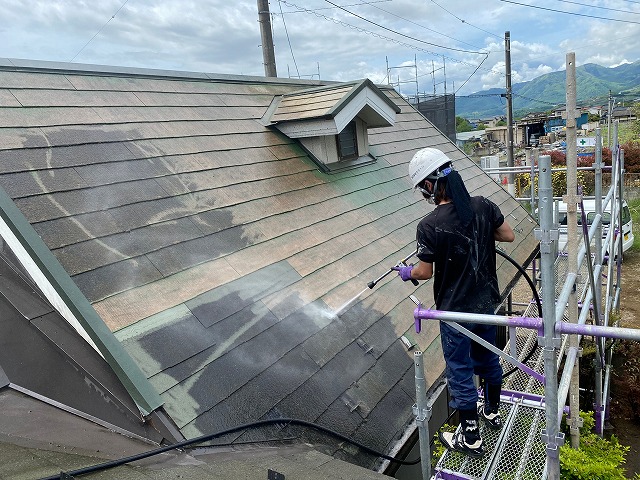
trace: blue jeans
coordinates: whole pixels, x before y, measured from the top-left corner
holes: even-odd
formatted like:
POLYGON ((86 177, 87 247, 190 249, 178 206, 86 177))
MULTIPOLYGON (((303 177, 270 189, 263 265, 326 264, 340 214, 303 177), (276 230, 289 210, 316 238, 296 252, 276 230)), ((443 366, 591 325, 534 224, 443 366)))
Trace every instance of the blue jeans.
MULTIPOLYGON (((460 410, 476 409, 478 398, 477 390, 474 383, 474 374, 480 376, 487 384, 496 385, 501 385, 503 372, 499 362, 499 356, 480 345, 444 322, 440 322, 441 341, 446 365, 446 372, 449 390, 451 398, 449 405, 453 408, 460 410)), ((497 326, 468 323, 461 323, 459 324, 495 346, 497 326)))

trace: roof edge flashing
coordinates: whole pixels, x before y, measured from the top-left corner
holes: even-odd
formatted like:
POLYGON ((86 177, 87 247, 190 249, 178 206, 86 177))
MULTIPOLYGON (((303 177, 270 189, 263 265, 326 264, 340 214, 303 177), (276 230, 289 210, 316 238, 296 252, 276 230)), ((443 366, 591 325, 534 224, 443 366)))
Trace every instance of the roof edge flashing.
POLYGON ((68 322, 100 353, 115 373, 138 406, 145 417, 163 404, 162 399, 143 373, 76 285, 65 270, 6 192, 0 186, 0 232, 10 246, 49 301, 68 322), (67 316, 62 312, 68 309, 67 316))
POLYGON ((75 316, 68 307, 57 292, 39 267, 38 267, 14 233, 7 224, 2 216, 0 216, 0 236, 10 248, 45 296, 49 302, 60 314, 80 335, 93 348, 103 357, 102 353, 75 316))

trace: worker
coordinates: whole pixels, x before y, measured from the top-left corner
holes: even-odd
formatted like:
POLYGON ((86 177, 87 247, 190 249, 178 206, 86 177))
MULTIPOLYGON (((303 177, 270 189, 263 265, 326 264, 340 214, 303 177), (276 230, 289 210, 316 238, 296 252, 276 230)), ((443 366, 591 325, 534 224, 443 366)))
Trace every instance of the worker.
MULTIPOLYGON (((429 201, 436 204, 435 209, 420 221, 417 228, 417 264, 394 267, 403 281, 433 279, 435 305, 438 310, 484 314, 494 314, 501 301, 496 272, 495 242, 512 242, 516 236, 497 205, 482 196, 470 196, 459 173, 454 168, 448 156, 436 148, 423 148, 415 154, 409 164, 409 175, 414 187, 429 201)), ((498 429, 502 426, 499 410, 502 379, 502 369, 497 355, 441 320, 440 331, 451 407, 459 411, 460 426, 455 433, 442 431, 439 436, 444 447, 473 456, 482 456, 484 452, 479 425, 479 416, 489 428, 498 429), (480 405, 473 374, 479 376, 483 382, 484 402, 480 405)), ((469 323, 464 323, 467 329, 495 346, 497 326, 469 323)))

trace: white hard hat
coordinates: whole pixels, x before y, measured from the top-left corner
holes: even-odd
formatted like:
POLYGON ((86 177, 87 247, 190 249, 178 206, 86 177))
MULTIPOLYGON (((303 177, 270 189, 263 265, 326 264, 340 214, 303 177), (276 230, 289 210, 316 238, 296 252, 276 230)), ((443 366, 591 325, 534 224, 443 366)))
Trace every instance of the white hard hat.
POLYGON ((434 148, 427 147, 422 149, 415 153, 409 164, 409 175, 414 188, 415 188, 426 178, 432 174, 435 174, 438 168, 447 163, 452 161, 441 151, 434 148))

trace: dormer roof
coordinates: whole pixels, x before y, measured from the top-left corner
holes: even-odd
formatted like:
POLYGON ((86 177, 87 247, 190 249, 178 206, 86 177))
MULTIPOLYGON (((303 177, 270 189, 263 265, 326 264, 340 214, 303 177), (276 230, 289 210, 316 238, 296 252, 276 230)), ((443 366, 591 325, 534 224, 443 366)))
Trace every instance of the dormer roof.
POLYGON ((291 138, 296 138, 335 135, 342 131, 356 116, 366 123, 367 127, 387 127, 395 124, 395 115, 401 111, 383 92, 368 79, 363 80, 308 89, 275 97, 270 107, 262 118, 263 124, 274 126, 291 138))

